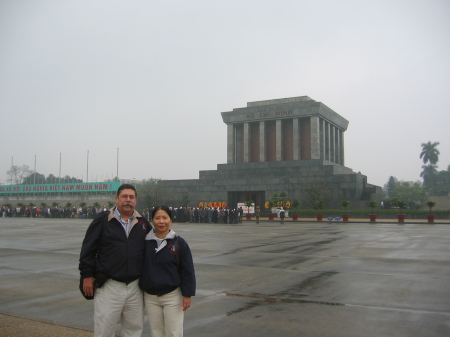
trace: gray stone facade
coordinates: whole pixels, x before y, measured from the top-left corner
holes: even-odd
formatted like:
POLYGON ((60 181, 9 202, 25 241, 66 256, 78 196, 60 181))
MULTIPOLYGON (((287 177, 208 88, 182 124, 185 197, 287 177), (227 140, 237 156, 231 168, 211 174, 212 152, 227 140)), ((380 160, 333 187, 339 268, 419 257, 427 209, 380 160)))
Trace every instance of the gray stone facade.
POLYGON ((172 192, 172 198, 167 203, 179 207, 184 195, 188 195, 191 206, 198 206, 200 202, 227 202, 228 208, 235 208, 237 202, 253 200, 263 208, 265 201, 271 200, 273 193, 287 192, 289 200, 298 200, 302 209, 312 208, 307 192, 311 185, 318 184, 325 185, 332 192, 324 207, 328 208, 341 208, 340 204, 344 200, 350 200, 352 208, 365 207, 369 200, 381 201, 381 188, 367 183, 367 177, 355 172, 344 166, 344 133, 348 126, 348 121, 323 104, 307 96, 247 103, 247 107, 221 113, 223 120, 227 125, 227 164, 219 164, 217 170, 200 171, 199 179, 185 180, 165 180, 160 183, 172 192))
POLYGON ((232 111, 222 113, 223 120, 227 125, 227 163, 296 160, 323 159, 344 165, 344 133, 348 126, 348 121, 322 103, 317 102, 306 96, 255 102, 249 102, 245 108, 237 108, 232 111))

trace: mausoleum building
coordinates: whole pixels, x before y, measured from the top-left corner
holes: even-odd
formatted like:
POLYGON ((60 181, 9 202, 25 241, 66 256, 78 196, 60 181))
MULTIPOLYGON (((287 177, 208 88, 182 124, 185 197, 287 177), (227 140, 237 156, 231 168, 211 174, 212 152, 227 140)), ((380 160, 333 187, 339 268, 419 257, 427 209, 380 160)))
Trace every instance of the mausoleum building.
POLYGON ((354 207, 364 207, 368 200, 381 200, 381 188, 367 183, 367 177, 345 166, 344 135, 350 122, 322 103, 306 96, 250 102, 244 107, 221 113, 223 121, 227 126, 227 163, 218 165, 217 170, 200 171, 198 180, 167 180, 160 182, 172 192, 172 201, 176 206, 187 194, 191 206, 195 206, 202 202, 227 202, 228 208, 234 208, 238 202, 252 200, 263 208, 265 201, 271 200, 273 193, 285 192, 290 200, 300 201, 300 208, 312 208, 311 192, 314 186, 327 189, 327 200, 323 200, 326 208, 339 208, 342 200, 349 200, 354 207))
POLYGON ((223 120, 227 125, 227 163, 240 163, 324 159, 344 166, 344 143, 343 136, 349 122, 323 104, 315 101, 306 96, 290 98, 255 102, 249 102, 245 108, 238 108, 231 111, 222 113, 223 120))

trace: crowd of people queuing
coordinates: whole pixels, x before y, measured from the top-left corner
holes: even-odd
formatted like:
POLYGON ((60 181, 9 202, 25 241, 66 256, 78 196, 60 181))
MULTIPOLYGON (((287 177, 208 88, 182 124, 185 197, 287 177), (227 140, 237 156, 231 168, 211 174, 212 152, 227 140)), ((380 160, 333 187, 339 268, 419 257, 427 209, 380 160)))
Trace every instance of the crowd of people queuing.
MULTIPOLYGON (((0 216, 5 217, 22 217, 55 218, 72 218, 93 219, 97 213, 107 210, 107 207, 101 207, 97 208, 93 206, 77 207, 70 207, 54 206, 50 207, 22 206, 9 207, 4 205, 0 207, 0 216)), ((212 207, 170 207, 173 217, 173 221, 179 223, 238 223, 242 222, 243 212, 242 208, 231 209, 212 207)), ((143 209, 143 215, 149 219, 154 207, 143 209)))
MULTIPOLYGON (((242 207, 234 209, 230 209, 213 207, 177 207, 179 208, 170 207, 173 215, 173 221, 179 223, 225 223, 236 224, 242 222, 242 218, 244 213, 242 207)), ((143 212, 146 217, 152 213, 153 208, 145 208, 143 212)))
POLYGON ((23 217, 56 218, 86 218, 93 219, 96 214, 106 209, 106 207, 97 208, 92 206, 88 207, 63 207, 59 206, 47 207, 23 206, 9 207, 5 205, 0 207, 0 217, 23 217))

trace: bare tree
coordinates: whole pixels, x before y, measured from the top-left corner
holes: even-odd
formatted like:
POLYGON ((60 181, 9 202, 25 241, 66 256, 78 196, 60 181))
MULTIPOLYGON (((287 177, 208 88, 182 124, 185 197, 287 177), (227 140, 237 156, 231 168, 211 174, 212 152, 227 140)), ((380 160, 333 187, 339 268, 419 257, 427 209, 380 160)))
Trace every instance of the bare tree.
POLYGON ((7 171, 8 181, 9 181, 11 185, 18 185, 23 183, 25 177, 29 176, 32 172, 27 165, 18 166, 14 165, 13 165, 10 170, 7 171))
POLYGON ((161 184, 160 183, 160 179, 151 178, 151 179, 144 180, 136 186, 138 193, 138 199, 144 202, 146 207, 150 207, 165 204, 171 195, 170 191, 161 184))

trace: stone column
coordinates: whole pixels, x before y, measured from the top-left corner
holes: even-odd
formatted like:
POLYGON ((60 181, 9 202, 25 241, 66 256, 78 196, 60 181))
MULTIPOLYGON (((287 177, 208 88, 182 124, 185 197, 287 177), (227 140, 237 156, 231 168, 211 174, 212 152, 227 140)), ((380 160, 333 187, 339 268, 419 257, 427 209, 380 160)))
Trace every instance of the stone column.
POLYGON ((340 136, 341 134, 340 141, 340 154, 341 160, 340 158, 341 164, 341 165, 345 166, 345 155, 344 138, 344 131, 341 131, 340 136))
POLYGON ((326 142, 326 122, 324 119, 320 119, 320 125, 319 129, 320 133, 319 139, 320 137, 320 158, 322 159, 326 159, 326 150, 325 146, 326 142))
POLYGON ((235 162, 238 163, 242 163, 244 158, 243 153, 244 148, 243 137, 243 124, 237 123, 235 125, 234 123, 235 129, 235 162))
POLYGON ((335 138, 335 132, 336 128, 334 125, 330 124, 330 161, 332 162, 336 162, 335 143, 336 139, 335 138))
POLYGON ((325 122, 325 142, 326 140, 325 147, 325 159, 329 161, 331 161, 330 140, 330 124, 327 122, 325 122))
POLYGON ((259 124, 259 132, 260 140, 259 138, 260 150, 260 162, 265 162, 266 160, 266 142, 265 127, 265 123, 264 121, 260 121, 259 124))
POLYGON ((233 124, 227 124, 227 163, 235 163, 236 158, 235 157, 235 150, 236 146, 235 141, 235 129, 233 124))
POLYGON ((300 158, 300 152, 299 141, 300 137, 299 128, 299 119, 297 118, 293 118, 293 160, 299 160, 300 158))
POLYGON ((247 122, 246 121, 243 125, 244 128, 243 133, 243 147, 244 145, 243 161, 244 163, 248 163, 250 160, 250 134, 249 130, 250 124, 247 122))
POLYGON ((311 134, 311 159, 320 159, 320 142, 319 117, 317 116, 312 116, 311 118, 310 116, 311 134))
POLYGON ((341 164, 341 141, 340 143, 341 135, 341 131, 337 126, 336 129, 336 160, 338 164, 341 164))
POLYGON ((277 119, 276 122, 276 161, 282 161, 282 152, 283 154, 282 147, 282 121, 279 119, 277 119))

